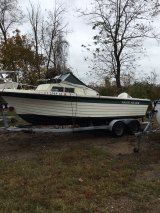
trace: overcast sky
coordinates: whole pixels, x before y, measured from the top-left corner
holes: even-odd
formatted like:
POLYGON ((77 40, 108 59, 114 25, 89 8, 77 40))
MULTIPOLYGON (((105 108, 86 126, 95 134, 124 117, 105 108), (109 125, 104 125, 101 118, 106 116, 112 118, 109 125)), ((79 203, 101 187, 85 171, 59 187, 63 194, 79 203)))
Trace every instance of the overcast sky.
MULTIPOLYGON (((67 39, 70 45, 69 50, 69 58, 68 63, 72 69, 72 70, 76 76, 87 83, 93 81, 93 79, 90 79, 86 74, 88 71, 89 62, 85 61, 84 58, 88 53, 81 47, 82 44, 86 45, 91 43, 95 32, 92 30, 90 26, 87 26, 82 18, 78 18, 72 9, 75 6, 81 8, 89 7, 90 5, 90 0, 84 1, 86 0, 63 0, 66 4, 68 8, 69 12, 67 15, 66 20, 68 24, 67 28, 73 31, 67 37, 67 39)), ((146 49, 149 55, 140 61, 141 66, 138 70, 143 70, 142 73, 147 72, 145 73, 150 73, 151 70, 155 69, 155 70, 160 77, 160 45, 159 47, 157 43, 157 42, 153 40, 148 40, 145 44, 146 49)), ((36 5, 39 1, 42 9, 47 9, 51 10, 53 8, 55 0, 32 0, 30 1, 36 5)), ((29 4, 29 0, 18 0, 20 5, 23 9, 26 12, 26 8, 29 4)), ((159 82, 156 83, 160 83, 160 78, 159 76, 158 78, 159 82)))

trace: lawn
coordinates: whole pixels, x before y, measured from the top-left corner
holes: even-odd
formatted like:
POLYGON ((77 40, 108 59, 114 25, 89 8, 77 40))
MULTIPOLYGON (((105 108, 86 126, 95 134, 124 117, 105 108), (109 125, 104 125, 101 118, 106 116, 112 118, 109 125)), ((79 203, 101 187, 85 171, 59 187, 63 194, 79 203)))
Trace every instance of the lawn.
POLYGON ((8 160, 1 159, 0 164, 0 212, 6 213, 10 212, 41 213, 61 212, 68 213, 93 213, 122 212, 123 208, 121 209, 114 210, 111 201, 119 202, 126 199, 129 206, 132 202, 131 211, 127 212, 146 212, 146 205, 160 198, 160 179, 136 180, 136 172, 144 168, 149 162, 146 158, 145 153, 143 156, 135 155, 115 158, 105 151, 103 149, 83 144, 84 145, 73 145, 66 149, 50 150, 43 152, 32 158, 18 161, 8 160))
MULTIPOLYGON (((66 133, 39 133, 30 135, 24 133, 0 132, 0 213, 82 213, 142 213, 159 213, 160 203, 160 169, 159 165, 160 147, 160 142, 159 135, 153 135, 144 137, 141 145, 140 153, 133 153, 132 151, 136 144, 135 136, 130 136, 126 135, 121 138, 113 138, 108 132, 102 131, 92 131, 94 132, 66 133)), ((18 123, 23 123, 17 116, 18 123)))

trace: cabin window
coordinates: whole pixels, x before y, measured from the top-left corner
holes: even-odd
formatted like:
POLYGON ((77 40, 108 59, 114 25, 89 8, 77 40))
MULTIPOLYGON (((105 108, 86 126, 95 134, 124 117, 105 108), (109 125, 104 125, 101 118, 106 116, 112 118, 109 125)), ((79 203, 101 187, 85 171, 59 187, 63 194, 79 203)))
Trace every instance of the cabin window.
POLYGON ((57 87, 53 86, 51 90, 51 91, 56 92, 63 92, 64 90, 64 88, 62 87, 57 87))
POLYGON ((74 93, 74 88, 70 88, 66 87, 65 90, 65 92, 74 93))

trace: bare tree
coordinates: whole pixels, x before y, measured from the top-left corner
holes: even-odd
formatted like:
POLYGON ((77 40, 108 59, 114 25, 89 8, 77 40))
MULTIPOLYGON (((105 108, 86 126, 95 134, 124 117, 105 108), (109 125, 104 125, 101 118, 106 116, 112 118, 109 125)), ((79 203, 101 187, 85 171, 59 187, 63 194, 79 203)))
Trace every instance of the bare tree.
MULTIPOLYGON (((53 64, 55 69, 61 71, 67 67, 67 63, 66 65, 68 53, 68 48, 69 44, 63 36, 64 35, 58 35, 57 38, 55 38, 54 42, 53 42, 51 50, 53 51, 51 53, 52 57, 50 59, 50 63, 53 64)), ((49 59, 48 61, 48 66, 49 64, 49 59)))
POLYGON ((55 5, 52 11, 48 11, 48 15, 47 19, 43 21, 42 30, 42 38, 43 46, 47 60, 46 66, 47 70, 52 67, 55 71, 58 70, 59 72, 63 70, 66 66, 68 51, 69 44, 66 39, 67 32, 66 28, 68 24, 63 24, 64 16, 64 15, 67 11, 65 4, 55 2, 55 5))
POLYGON ((90 10, 80 11, 82 16, 85 16, 87 20, 87 23, 91 25, 93 30, 95 30, 96 34, 93 39, 94 43, 94 47, 82 45, 84 47, 93 54, 92 65, 92 74, 95 73, 99 76, 110 77, 115 78, 117 87, 121 87, 121 75, 127 72, 128 73, 136 67, 137 62, 136 60, 142 52, 143 43, 144 39, 149 38, 157 38, 158 35, 155 33, 154 28, 153 22, 156 16, 159 12, 159 1, 157 0, 148 1, 142 0, 93 0, 92 9, 90 10))
POLYGON ((6 43, 7 41, 7 35, 12 28, 13 30, 14 25, 21 24, 24 16, 23 15, 21 10, 18 6, 17 0, 0 0, 0 29, 2 38, 6 43))
POLYGON ((57 3, 55 0, 55 5, 53 9, 49 11, 45 10, 45 12, 43 16, 40 4, 35 5, 30 2, 30 5, 28 9, 28 19, 30 23, 32 31, 32 36, 35 48, 36 56, 36 68, 39 74, 39 78, 44 74, 43 71, 48 71, 54 70, 54 72, 58 70, 62 70, 66 65, 68 53, 68 47, 69 45, 65 37, 67 33, 66 28, 67 24, 63 24, 64 16, 67 10, 66 9, 65 5, 62 3, 57 3), (45 63, 43 67, 42 68, 41 59, 41 55, 42 53, 45 57, 45 63))
POLYGON ((41 64, 41 56, 40 52, 41 52, 40 48, 41 44, 41 33, 40 35, 41 29, 41 25, 43 18, 41 14, 41 7, 39 3, 38 3, 36 7, 35 5, 30 2, 30 6, 31 7, 27 8, 28 14, 28 19, 31 25, 32 33, 33 37, 33 41, 35 49, 35 56, 36 64, 36 68, 38 72, 39 78, 40 80, 41 70, 40 66, 41 64))

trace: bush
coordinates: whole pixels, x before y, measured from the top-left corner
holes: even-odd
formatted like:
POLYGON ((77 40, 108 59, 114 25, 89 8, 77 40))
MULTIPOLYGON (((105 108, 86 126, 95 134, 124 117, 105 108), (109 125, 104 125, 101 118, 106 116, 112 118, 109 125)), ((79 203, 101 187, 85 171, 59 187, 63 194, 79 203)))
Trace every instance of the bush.
POLYGON ((159 85, 151 84, 144 82, 135 82, 134 84, 130 85, 126 88, 127 87, 117 88, 116 85, 112 85, 108 83, 103 86, 96 86, 96 90, 101 94, 99 95, 106 96, 117 96, 121 93, 123 92, 127 92, 131 97, 135 98, 150 99, 151 101, 155 100, 159 100, 160 98, 160 87, 159 85))
POLYGON ((131 95, 132 97, 137 98, 147 98, 151 100, 156 100, 160 98, 160 86, 152 84, 150 84, 143 82, 137 82, 132 85, 129 85, 127 91, 127 93, 131 95))

